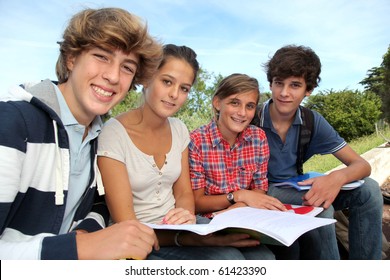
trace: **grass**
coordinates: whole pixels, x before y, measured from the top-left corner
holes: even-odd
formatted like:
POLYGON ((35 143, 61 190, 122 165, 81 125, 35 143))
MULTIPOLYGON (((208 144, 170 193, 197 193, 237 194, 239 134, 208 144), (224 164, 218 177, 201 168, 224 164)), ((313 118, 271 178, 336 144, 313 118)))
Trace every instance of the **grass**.
MULTIPOLYGON (((324 173, 342 164, 337 158, 332 155, 315 155, 304 164, 304 172, 311 171, 315 171, 324 173)), ((362 154, 372 149, 381 145, 387 141, 382 137, 376 133, 367 136, 354 140, 348 143, 358 154, 362 154)), ((386 130, 382 131, 383 135, 388 139, 390 139, 390 130, 388 127, 386 130)))

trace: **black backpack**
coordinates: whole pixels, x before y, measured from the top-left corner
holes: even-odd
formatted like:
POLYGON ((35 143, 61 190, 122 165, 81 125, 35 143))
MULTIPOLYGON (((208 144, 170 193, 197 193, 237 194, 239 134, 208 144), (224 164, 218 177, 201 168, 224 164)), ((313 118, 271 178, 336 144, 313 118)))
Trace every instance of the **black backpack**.
MULTIPOLYGON (((300 127, 299 136, 296 165, 298 174, 301 175, 303 174, 303 170, 304 156, 307 150, 313 134, 314 128, 314 116, 313 112, 309 109, 300 105, 299 107, 302 118, 302 124, 300 127)), ((263 110, 263 105, 259 105, 256 110, 255 116, 251 123, 252 124, 261 127, 260 124, 261 115, 263 110)))

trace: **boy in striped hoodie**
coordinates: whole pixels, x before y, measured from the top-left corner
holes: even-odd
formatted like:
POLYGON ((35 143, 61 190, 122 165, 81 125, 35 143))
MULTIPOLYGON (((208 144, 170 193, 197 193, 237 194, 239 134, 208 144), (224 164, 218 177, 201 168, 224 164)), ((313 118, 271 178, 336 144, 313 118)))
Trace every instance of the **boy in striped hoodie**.
POLYGON ((104 193, 96 163, 97 137, 103 124, 100 117, 123 99, 129 90, 149 79, 156 69, 161 59, 162 52, 161 45, 149 35, 145 24, 137 17, 124 10, 115 8, 86 9, 73 16, 64 32, 56 68, 58 83, 45 80, 33 86, 16 86, 0 97, 0 259, 93 259, 146 258, 152 247, 159 248, 153 230, 135 221, 127 221, 106 228, 109 214, 104 203, 104 193))

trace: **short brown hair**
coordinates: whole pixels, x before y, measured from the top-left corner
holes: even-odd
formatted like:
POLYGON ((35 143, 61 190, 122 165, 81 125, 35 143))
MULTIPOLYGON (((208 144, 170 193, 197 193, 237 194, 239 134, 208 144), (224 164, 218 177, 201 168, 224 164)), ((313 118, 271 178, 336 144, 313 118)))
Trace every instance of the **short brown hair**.
POLYGON ((127 54, 131 52, 139 56, 139 64, 133 81, 129 90, 135 89, 136 85, 142 85, 151 78, 160 63, 162 56, 162 45, 149 35, 147 25, 138 17, 125 10, 118 8, 104 8, 100 9, 85 9, 73 16, 63 34, 63 41, 59 42, 60 46, 60 52, 56 67, 56 72, 59 84, 66 82, 69 76, 69 71, 67 67, 67 59, 73 56, 75 57, 86 51, 96 47, 100 47, 111 50, 120 50, 127 54))
MULTIPOLYGON (((260 98, 260 94, 258 80, 245 74, 235 73, 226 77, 219 82, 212 98, 218 98, 222 100, 234 94, 248 92, 253 90, 258 93, 258 97, 256 102, 257 104, 260 98)), ((215 108, 213 108, 214 114, 217 114, 215 108)))
POLYGON ((321 63, 319 58, 311 48, 303 46, 288 45, 277 50, 273 57, 264 65, 265 70, 267 74, 267 79, 271 85, 273 78, 285 79, 289 77, 304 77, 307 86, 306 90, 310 91, 317 87, 321 79, 320 77, 321 69, 321 63))

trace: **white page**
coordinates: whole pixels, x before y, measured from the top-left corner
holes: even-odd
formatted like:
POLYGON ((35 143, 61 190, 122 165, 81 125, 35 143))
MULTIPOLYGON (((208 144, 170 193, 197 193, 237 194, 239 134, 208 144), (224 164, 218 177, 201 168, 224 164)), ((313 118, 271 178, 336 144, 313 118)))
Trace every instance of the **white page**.
POLYGON ((270 236, 288 246, 292 244, 299 236, 308 231, 317 227, 331 224, 336 221, 332 219, 316 218, 311 216, 295 214, 290 212, 286 212, 260 209, 245 207, 240 208, 236 208, 218 215, 211 221, 210 225, 216 224, 221 225, 229 225, 229 227, 233 227, 250 229, 258 231, 270 236))
POLYGON ((336 220, 332 219, 318 218, 306 215, 302 215, 286 212, 260 209, 248 207, 241 207, 227 211, 215 216, 209 224, 175 225, 166 225, 146 224, 155 229, 180 230, 186 230, 194 232, 201 235, 212 233, 223 229, 232 228, 236 228, 251 229, 272 237, 288 247, 301 235, 309 230, 336 222, 336 220))

